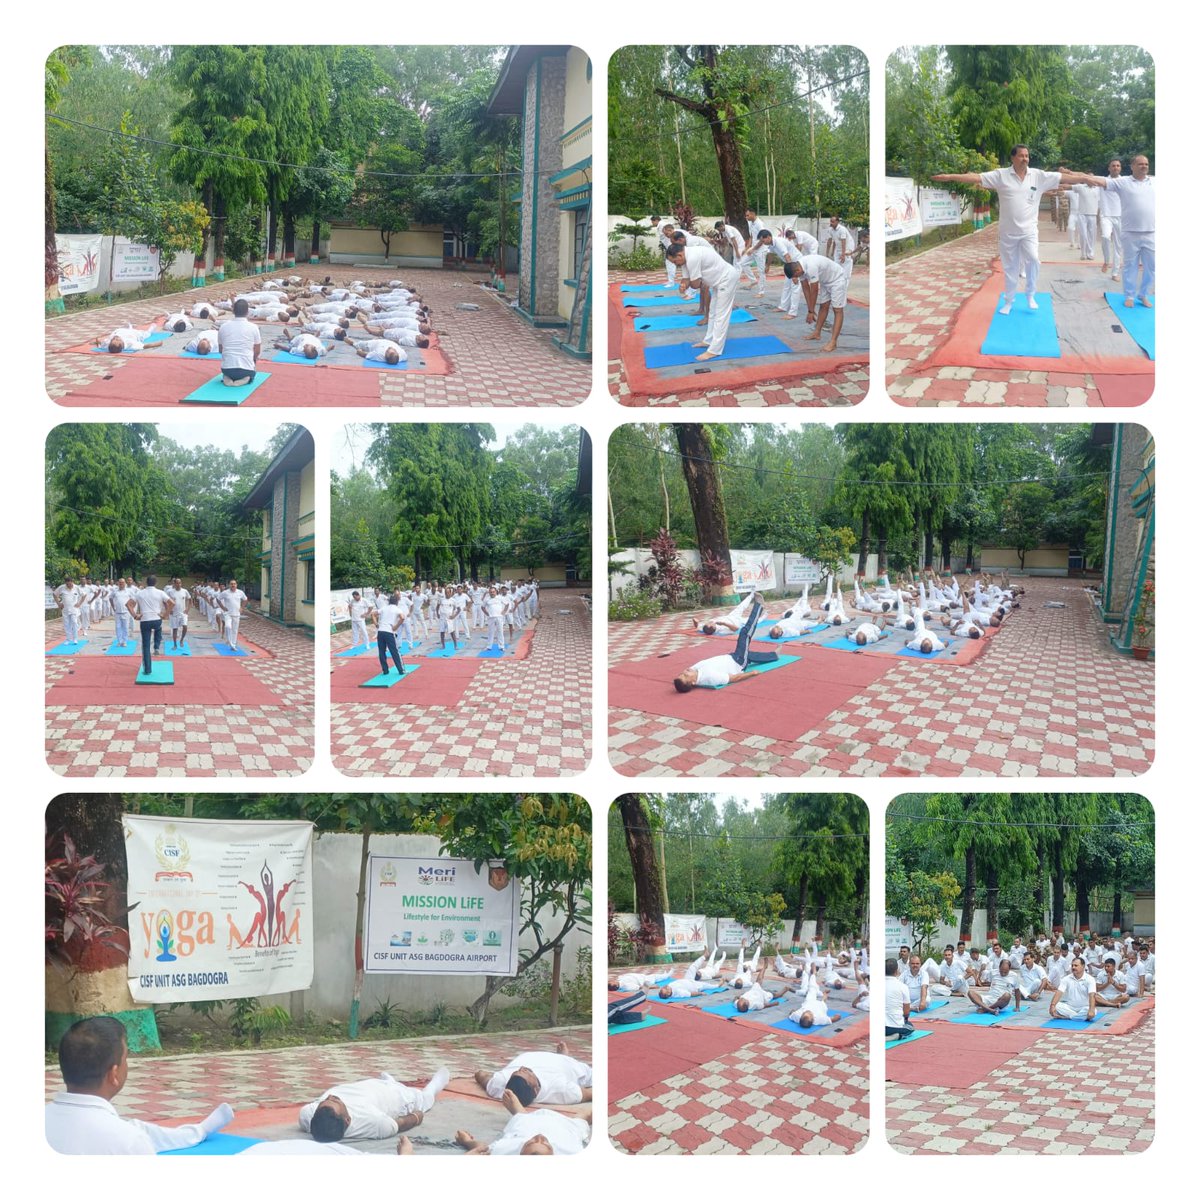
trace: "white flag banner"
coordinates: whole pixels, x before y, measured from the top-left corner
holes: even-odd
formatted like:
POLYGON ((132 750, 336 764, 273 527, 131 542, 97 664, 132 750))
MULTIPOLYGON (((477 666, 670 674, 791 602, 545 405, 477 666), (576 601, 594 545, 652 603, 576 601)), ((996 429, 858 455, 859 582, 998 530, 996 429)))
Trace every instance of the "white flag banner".
POLYGON ((55 234, 59 275, 58 286, 61 295, 78 294, 98 288, 102 246, 102 235, 73 235, 55 234))
POLYGON ((134 244, 123 238, 115 238, 112 253, 111 278, 113 282, 152 281, 158 279, 160 267, 160 251, 147 246, 134 244))
POLYGON ((471 859, 417 858, 373 854, 369 856, 364 945, 364 968, 369 973, 515 976, 518 966, 519 886, 501 865, 477 870, 471 859))
POLYGON ((947 190, 921 187, 919 191, 921 221, 924 227, 928 227, 960 224, 963 219, 963 211, 962 198, 947 190))
POLYGON ((785 586, 789 587, 816 584, 820 582, 822 577, 822 569, 821 565, 802 555, 787 553, 784 557, 785 586))
POLYGON ((914 180, 906 178, 886 177, 884 181, 885 201, 885 242, 918 235, 922 232, 921 213, 914 180))
POLYGON ((313 978, 312 861, 312 824, 305 822, 200 820, 124 815, 130 934, 129 987, 135 1001, 165 1003, 244 998, 307 989, 313 978))
POLYGON ((702 915, 665 914, 664 919, 666 946, 667 951, 671 954, 693 952, 698 954, 706 947, 706 918, 702 915))
POLYGON ((734 588, 738 592, 745 592, 775 590, 776 582, 774 555, 772 551, 751 551, 731 550, 730 554, 734 588))

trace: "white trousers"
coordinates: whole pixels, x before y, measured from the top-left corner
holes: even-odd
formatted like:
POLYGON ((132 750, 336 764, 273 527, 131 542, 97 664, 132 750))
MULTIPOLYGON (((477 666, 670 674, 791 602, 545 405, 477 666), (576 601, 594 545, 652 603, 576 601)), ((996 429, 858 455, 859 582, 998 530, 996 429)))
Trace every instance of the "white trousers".
POLYGON ((227 640, 230 647, 236 649, 237 645, 237 638, 240 621, 240 613, 233 613, 227 612, 225 615, 225 621, 227 640))
POLYGON ((1074 246, 1078 243, 1076 237, 1078 222, 1078 217, 1077 213, 1070 213, 1068 220, 1067 229, 1069 237, 1069 245, 1074 246))
POLYGON ((130 619, 128 611, 115 613, 115 638, 118 644, 123 645, 128 641, 129 635, 129 625, 130 619))
POLYGON ((785 275, 779 301, 777 306, 780 311, 789 312, 793 301, 793 295, 795 291, 800 290, 797 284, 785 275))
POLYGON ((1100 229, 1105 269, 1110 266, 1114 274, 1120 270, 1122 259, 1122 245, 1121 218, 1101 215, 1100 220, 1100 229))
POLYGON ((736 295, 736 281, 710 289, 710 305, 708 322, 703 341, 709 352, 719 354, 723 352, 729 328, 732 311, 736 295))
POLYGON ((1093 260, 1095 256, 1095 239, 1097 219, 1095 215, 1081 215, 1078 221, 1077 230, 1081 259, 1086 260, 1093 260))
POLYGON ((1023 269, 1026 278, 1026 293, 1032 296, 1036 291, 1036 285, 1040 266, 1038 237, 1036 233, 1026 234, 1001 233, 999 239, 1000 256, 1005 280, 1005 296, 1011 301, 1020 291, 1020 277, 1023 269))
POLYGON ((353 639, 352 644, 352 648, 361 645, 369 645, 369 639, 365 619, 352 617, 351 624, 353 639))
POLYGON ((91 622, 91 614, 90 605, 86 604, 81 606, 79 613, 78 622, 81 632, 85 634, 89 631, 91 622))
POLYGON ((1124 257, 1123 274, 1123 289, 1126 298, 1146 298, 1153 291, 1155 276, 1155 231, 1122 231, 1122 248, 1124 257), (1139 283, 1139 266, 1141 270, 1141 278, 1139 283))
POLYGON ((65 641, 70 642, 76 641, 79 633, 79 623, 77 614, 64 611, 62 615, 65 641))
POLYGON ((487 623, 489 646, 497 646, 504 650, 505 642, 501 620, 499 616, 488 616, 487 623))
POLYGON ((1088 1012, 1087 1006, 1075 1007, 1067 1004, 1060 1001, 1056 1006, 1056 1014, 1058 1018, 1073 1019, 1086 1019, 1088 1012))
POLYGON ((670 259, 665 259, 666 277, 668 287, 674 287, 676 284, 677 265, 670 259))

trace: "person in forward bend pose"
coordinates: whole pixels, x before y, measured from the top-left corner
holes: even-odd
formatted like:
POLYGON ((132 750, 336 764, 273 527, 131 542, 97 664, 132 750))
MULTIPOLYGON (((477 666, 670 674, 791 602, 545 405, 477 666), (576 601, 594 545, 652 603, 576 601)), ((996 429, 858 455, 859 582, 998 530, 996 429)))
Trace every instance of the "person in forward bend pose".
POLYGON ((820 348, 827 353, 836 352, 842 328, 847 298, 847 283, 845 274, 841 266, 829 259, 819 255, 806 255, 785 266, 785 273, 801 286, 808 284, 805 294, 811 298, 808 311, 815 328, 806 335, 806 340, 819 341, 831 309, 833 314, 828 341, 820 348))
POLYGON ((753 602, 749 610, 746 621, 739 632, 737 644, 732 653, 705 659, 680 673, 673 682, 677 692, 688 693, 696 686, 719 687, 748 678, 752 673, 747 667, 778 661, 778 653, 774 651, 751 651, 750 644, 762 612, 763 602, 761 594, 756 592, 752 596, 753 602))
POLYGON ((716 221, 714 227, 717 233, 731 248, 733 265, 737 266, 740 272, 739 285, 749 276, 749 286, 754 286, 756 278, 750 257, 747 252, 747 242, 737 227, 724 221, 716 221))
POLYGON ((683 271, 685 279, 692 285, 703 283, 709 291, 709 309, 704 337, 693 345, 704 350, 695 361, 705 361, 720 356, 724 351, 739 278, 739 270, 721 258, 711 246, 685 246, 673 242, 667 256, 683 271))

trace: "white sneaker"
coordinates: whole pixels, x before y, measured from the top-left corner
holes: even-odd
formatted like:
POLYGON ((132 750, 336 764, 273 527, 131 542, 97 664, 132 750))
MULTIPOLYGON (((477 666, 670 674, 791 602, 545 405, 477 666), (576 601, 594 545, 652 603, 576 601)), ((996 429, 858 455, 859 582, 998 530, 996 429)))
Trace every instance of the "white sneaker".
POLYGON ((1033 294, 1028 294, 1027 298, 1028 308, 1031 310, 1037 310, 1039 307, 1033 294))
POLYGON ((1012 310, 1012 300, 1007 300, 999 310, 999 315, 1009 315, 1012 310))

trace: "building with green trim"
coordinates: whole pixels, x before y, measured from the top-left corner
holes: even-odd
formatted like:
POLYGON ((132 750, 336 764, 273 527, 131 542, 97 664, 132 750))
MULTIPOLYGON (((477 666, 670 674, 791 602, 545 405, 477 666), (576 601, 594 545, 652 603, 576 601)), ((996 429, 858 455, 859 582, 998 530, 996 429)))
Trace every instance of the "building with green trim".
POLYGON ((1104 621, 1111 626, 1110 641, 1121 653, 1131 653, 1137 640, 1136 627, 1145 598, 1147 602, 1146 617, 1152 645, 1154 617, 1152 591, 1147 596, 1147 586, 1154 580, 1155 505, 1155 450, 1153 438, 1145 428, 1134 423, 1095 427, 1111 436, 1112 444, 1103 577, 1099 600, 1104 621))
POLYGON ((488 112, 497 116, 518 115, 522 118, 522 170, 520 192, 512 198, 520 201, 519 267, 516 311, 533 325, 556 329, 555 342, 565 352, 582 357, 591 357, 592 180, 592 114, 591 61, 583 51, 571 46, 512 46, 508 52, 488 104, 488 112))
POLYGON ((313 628, 315 624, 315 475, 313 438, 305 428, 299 426, 270 464, 241 505, 245 512, 262 511, 261 589, 261 610, 263 615, 282 624, 313 628))

